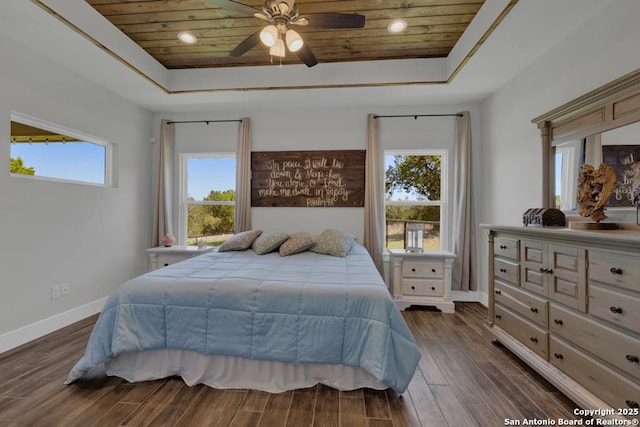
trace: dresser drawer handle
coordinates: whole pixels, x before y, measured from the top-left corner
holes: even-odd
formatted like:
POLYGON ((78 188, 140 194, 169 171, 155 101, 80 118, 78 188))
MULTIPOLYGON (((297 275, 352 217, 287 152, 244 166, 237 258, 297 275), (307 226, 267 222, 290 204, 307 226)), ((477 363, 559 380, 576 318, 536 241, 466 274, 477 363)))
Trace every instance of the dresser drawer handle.
POLYGON ((434 268, 430 270, 433 272, 431 273, 436 273, 436 269, 434 268))
POLYGON ((411 289, 414 290, 416 289, 415 286, 411 286, 411 289))
POLYGON ((495 294, 497 295, 501 295, 501 291, 499 290, 495 290, 495 294))
POLYGON ((506 269, 502 268, 500 268, 499 271, 503 273, 505 273, 508 271, 506 269))
POLYGON ((563 355, 560 353, 556 353, 558 352, 554 353, 554 357, 560 360, 564 359, 563 358, 563 355))
POLYGON ((502 248, 503 250, 507 249, 507 246, 505 245, 501 245, 499 246, 501 250, 502 248))
POLYGON ((563 321, 560 319, 554 319, 554 323, 557 325, 563 325, 563 321))
POLYGON ((532 307, 530 308, 531 312, 536 313, 538 313, 538 308, 534 307, 532 307))
POLYGON ((626 355, 626 359, 631 363, 640 363, 640 360, 638 356, 634 355, 626 355))
POLYGON ((542 267, 538 270, 542 273, 545 273, 549 271, 545 268, 542 267))
POLYGON ((616 313, 620 314, 624 311, 623 310, 621 307, 617 306, 612 306, 611 305, 610 310, 612 313, 616 313))
POLYGON ((621 275, 622 273, 622 269, 618 267, 612 267, 610 270, 611 273, 617 275, 621 275))
POLYGON ((626 400, 626 404, 631 408, 640 408, 640 406, 637 401, 630 400, 626 400))
POLYGON ((411 269, 412 272, 416 272, 416 269, 414 268, 411 269))
POLYGON ((498 314, 496 314, 495 317, 497 320, 501 320, 502 318, 502 316, 498 314))
POLYGON ((538 341, 537 337, 530 337, 530 339, 532 343, 536 343, 536 345, 538 341))
POLYGON ((432 291, 435 291, 436 289, 433 285, 431 288, 432 291))

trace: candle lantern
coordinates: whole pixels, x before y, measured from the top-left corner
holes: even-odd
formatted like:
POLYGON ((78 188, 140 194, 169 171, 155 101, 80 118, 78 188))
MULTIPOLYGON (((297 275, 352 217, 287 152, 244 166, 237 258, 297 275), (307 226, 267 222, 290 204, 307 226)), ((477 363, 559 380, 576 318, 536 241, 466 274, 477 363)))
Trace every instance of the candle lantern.
POLYGON ((412 253, 423 253, 423 225, 416 223, 411 223, 406 226, 405 231, 405 251, 412 253))

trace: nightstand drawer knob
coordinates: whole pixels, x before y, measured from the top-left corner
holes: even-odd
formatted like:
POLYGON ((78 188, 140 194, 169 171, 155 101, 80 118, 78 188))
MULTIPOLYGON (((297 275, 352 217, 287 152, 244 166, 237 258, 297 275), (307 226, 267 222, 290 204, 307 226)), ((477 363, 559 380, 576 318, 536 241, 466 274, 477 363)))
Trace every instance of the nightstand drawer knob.
POLYGON ((613 313, 621 314, 623 311, 623 309, 621 307, 617 306, 612 306, 611 308, 610 306, 610 311, 613 313))
POLYGON ((495 290, 495 294, 497 295, 501 295, 501 291, 499 290, 495 290))
POLYGON ((612 267, 610 270, 611 273, 617 275, 621 275, 622 273, 622 269, 618 267, 612 267))
POLYGON ((500 268, 499 272, 500 270, 500 272, 505 273, 507 272, 507 270, 503 268, 500 268))
POLYGON ((554 323, 557 325, 563 325, 563 321, 560 319, 554 319, 554 323))
POLYGON ((538 341, 537 337, 530 337, 531 342, 535 344, 539 343, 538 342, 538 341))
POLYGON ((412 272, 416 272, 416 269, 414 268, 411 269, 412 272))
POLYGON ((560 353, 554 353, 554 357, 560 360, 564 359, 563 358, 563 355, 560 353))
POLYGON ((414 290, 416 289, 415 286, 411 286, 411 289, 414 290))
POLYGON ((531 307, 530 309, 532 313, 538 313, 538 308, 534 307, 531 307))
POLYGON ((501 320, 502 318, 502 316, 498 314, 496 316, 495 314, 495 318, 498 320, 501 320))
POLYGON ((432 291, 435 291, 436 289, 433 285, 431 288, 432 291))
POLYGON ((432 269, 432 271, 431 269, 432 273, 436 273, 436 269, 432 269))

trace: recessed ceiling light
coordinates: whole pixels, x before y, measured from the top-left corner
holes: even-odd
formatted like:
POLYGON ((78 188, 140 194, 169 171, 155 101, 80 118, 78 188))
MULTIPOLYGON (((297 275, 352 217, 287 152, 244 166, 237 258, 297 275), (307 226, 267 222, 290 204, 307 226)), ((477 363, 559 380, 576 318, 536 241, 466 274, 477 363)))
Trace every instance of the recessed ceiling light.
POLYGON ((396 19, 389 24, 387 28, 390 33, 399 33, 403 31, 407 28, 407 23, 405 20, 401 19, 396 19))
POLYGON ((197 42, 197 38, 191 33, 187 31, 182 31, 177 34, 177 38, 184 43, 189 44, 194 44, 197 42))

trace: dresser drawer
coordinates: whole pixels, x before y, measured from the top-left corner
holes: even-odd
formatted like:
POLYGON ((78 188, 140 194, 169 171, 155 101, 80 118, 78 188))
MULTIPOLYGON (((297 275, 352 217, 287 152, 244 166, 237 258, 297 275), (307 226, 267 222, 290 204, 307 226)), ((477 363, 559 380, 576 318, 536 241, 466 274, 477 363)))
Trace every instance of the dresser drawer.
POLYGON ((640 291, 640 258, 608 253, 593 251, 589 253, 589 277, 591 281, 595 281, 636 291, 640 291))
POLYGON ((584 315, 578 314, 555 304, 550 305, 550 326, 551 332, 557 334, 577 346, 598 357, 635 378, 640 379, 640 340, 624 334, 619 331, 604 325, 584 315))
POLYGON ((494 258, 494 273, 495 277, 503 279, 507 281, 516 285, 519 285, 520 268, 519 264, 498 258, 494 258))
POLYGON ((640 386, 624 377, 565 342, 551 335, 549 352, 551 363, 557 367, 614 408, 629 408, 640 402, 640 386))
POLYGON ((416 277, 423 278, 443 278, 443 263, 425 262, 408 261, 404 261, 402 267, 402 276, 406 278, 412 278, 416 277))
POLYGON ((500 281, 496 279, 495 284, 495 301, 507 307, 513 311, 533 321, 546 328, 548 323, 548 304, 546 300, 529 294, 500 281))
POLYGON ((495 324, 500 327, 542 357, 548 360, 548 333, 540 328, 525 320, 501 305, 495 304, 495 324))
POLYGON ((518 239, 502 237, 496 237, 493 244, 494 250, 494 254, 504 258, 508 258, 512 260, 519 261, 519 241, 518 239))
POLYGON ((442 296, 444 293, 444 285, 443 280, 431 279, 404 279, 402 283, 402 292, 404 295, 423 296, 442 296))
POLYGON ((589 288, 589 313, 594 316, 608 321, 630 330, 635 333, 639 333, 638 328, 640 324, 640 298, 598 286, 592 284, 589 288))

